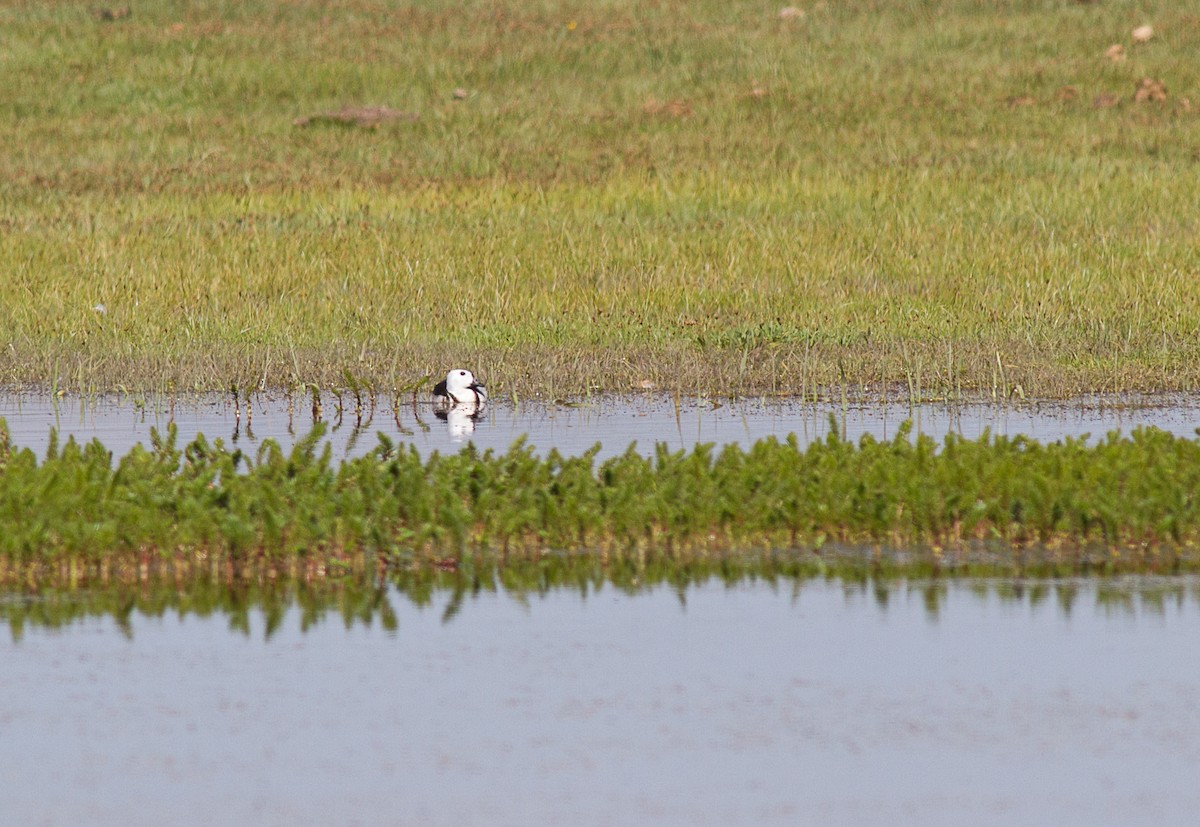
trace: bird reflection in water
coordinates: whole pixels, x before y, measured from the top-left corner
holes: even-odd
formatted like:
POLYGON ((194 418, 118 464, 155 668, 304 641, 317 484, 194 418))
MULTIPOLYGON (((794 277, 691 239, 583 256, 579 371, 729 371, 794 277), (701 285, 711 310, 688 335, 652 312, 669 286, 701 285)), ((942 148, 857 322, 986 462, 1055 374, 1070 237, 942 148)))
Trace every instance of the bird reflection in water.
POLYGON ((484 418, 485 406, 481 403, 458 403, 443 409, 435 410, 435 415, 438 419, 446 422, 449 434, 454 441, 462 441, 468 437, 474 432, 476 424, 484 418))

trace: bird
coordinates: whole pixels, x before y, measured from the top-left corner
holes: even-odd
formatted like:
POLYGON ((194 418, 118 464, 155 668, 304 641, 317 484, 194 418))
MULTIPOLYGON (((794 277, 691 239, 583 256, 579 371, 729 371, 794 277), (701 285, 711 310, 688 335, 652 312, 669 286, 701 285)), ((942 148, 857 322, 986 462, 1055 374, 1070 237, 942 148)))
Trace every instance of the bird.
POLYGON ((482 406, 487 400, 487 394, 485 385, 477 381, 471 371, 463 369, 453 369, 447 373, 445 380, 436 384, 432 392, 435 407, 444 409, 458 405, 471 405, 477 407, 482 406))

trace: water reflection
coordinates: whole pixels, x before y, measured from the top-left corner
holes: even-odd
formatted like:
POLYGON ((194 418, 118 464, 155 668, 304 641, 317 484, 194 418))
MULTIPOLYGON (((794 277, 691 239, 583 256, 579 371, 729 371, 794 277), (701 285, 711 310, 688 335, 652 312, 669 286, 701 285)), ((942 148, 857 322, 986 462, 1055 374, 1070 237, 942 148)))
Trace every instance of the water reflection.
POLYGON ((674 575, 630 580, 481 580, 441 571, 411 579, 172 582, 0 596, 15 642, 0 637, 0 773, 5 824, 195 824, 197 813, 219 824, 339 824, 352 812, 361 823, 771 825, 976 824, 984 813, 1011 824, 1189 824, 1200 806, 1200 662, 1190 656, 1200 635, 1200 588, 1195 577, 1073 580, 888 580, 871 577, 674 575))
POLYGON ((750 445, 763 437, 796 434, 802 445, 825 437, 832 426, 851 441, 867 434, 890 440, 904 421, 912 420, 914 431, 940 439, 950 431, 972 439, 987 429, 1005 435, 1023 434, 1045 442, 1090 433, 1094 438, 1113 430, 1128 432, 1138 425, 1152 425, 1181 436, 1193 437, 1200 418, 1198 400, 1184 396, 1093 397, 1065 402, 1013 404, 976 403, 901 405, 882 402, 837 403, 778 399, 675 399, 656 395, 594 398, 575 402, 488 402, 488 411, 464 409, 438 423, 430 398, 419 393, 389 398, 359 393, 320 393, 310 390, 303 394, 98 396, 86 399, 39 394, 0 394, 0 416, 6 419, 14 443, 43 455, 52 427, 83 442, 98 438, 119 457, 136 443, 148 444, 151 429, 177 425, 181 444, 189 442, 200 432, 210 437, 227 434, 232 443, 254 447, 269 437, 287 449, 319 422, 324 422, 335 457, 362 455, 375 446, 377 433, 422 452, 455 450, 468 438, 482 449, 505 450, 521 436, 539 454, 554 449, 564 455, 579 455, 601 443, 600 460, 622 453, 634 442, 646 454, 660 441, 673 450, 690 449, 699 443, 750 445))
POLYGON ((443 409, 435 409, 435 416, 440 420, 446 422, 448 434, 452 442, 459 443, 463 442, 474 433, 476 424, 484 419, 486 406, 482 404, 470 403, 457 403, 443 409))
POLYGON ((907 606, 919 602, 929 622, 939 623, 948 598, 967 593, 983 604, 1051 612, 1063 619, 1088 606, 1108 617, 1162 616, 1200 605, 1200 576, 1139 576, 1068 579, 1056 581, 995 578, 932 579, 891 579, 790 574, 746 577, 713 573, 690 577, 659 578, 616 584, 602 579, 555 583, 517 578, 485 579, 464 577, 449 571, 410 578, 328 578, 309 581, 267 578, 252 580, 195 577, 182 582, 161 580, 132 583, 95 583, 83 588, 25 592, 0 590, 0 616, 8 625, 12 639, 19 642, 28 628, 63 628, 92 617, 110 617, 124 636, 133 637, 135 616, 158 619, 167 616, 225 617, 229 630, 249 636, 254 630, 253 618, 260 618, 262 636, 269 641, 292 612, 302 633, 322 623, 339 620, 347 628, 377 626, 390 634, 398 631, 397 606, 401 603, 435 611, 447 625, 482 598, 502 595, 528 608, 533 601, 557 593, 575 593, 580 601, 595 600, 610 592, 632 596, 666 588, 685 612, 691 591, 718 583, 729 589, 755 583, 799 603, 806 589, 823 590, 838 583, 847 604, 872 604, 885 615, 899 599, 907 606))

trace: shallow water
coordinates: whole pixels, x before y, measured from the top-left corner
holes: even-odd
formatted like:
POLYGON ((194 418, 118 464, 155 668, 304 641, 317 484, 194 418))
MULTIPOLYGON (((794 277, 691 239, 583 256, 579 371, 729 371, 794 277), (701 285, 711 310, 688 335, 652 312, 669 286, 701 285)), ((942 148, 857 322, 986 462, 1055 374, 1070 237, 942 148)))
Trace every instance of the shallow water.
POLYGON ((665 587, 631 595, 607 587, 586 597, 563 589, 530 598, 483 592, 444 622, 447 592, 423 608, 393 593, 388 602, 396 624, 321 622, 304 630, 294 607, 270 637, 261 611, 252 610, 250 634, 231 630, 223 614, 149 617, 133 612, 126 636, 113 618, 91 618, 56 630, 30 626, 19 640, 0 640, 0 813, 12 824, 593 824, 1190 824, 1200 806, 1200 657, 1200 581, 1141 579, 1036 585, 997 581, 850 585, 825 581, 695 585, 680 596, 665 587))
MULTIPOLYGON (((842 435, 855 440, 867 433, 881 439, 891 439, 905 420, 911 419, 916 430, 941 439, 948 431, 975 438, 987 428, 997 434, 1024 434, 1046 442, 1087 433, 1097 438, 1112 430, 1127 432, 1139 425, 1151 425, 1191 438, 1200 424, 1200 403, 1187 396, 1096 397, 1064 403, 924 405, 804 403, 793 400, 682 400, 651 396, 599 397, 576 404, 500 401, 490 405, 481 419, 438 420, 426 400, 395 406, 387 399, 357 415, 347 398, 339 416, 337 400, 329 395, 322 400, 322 417, 336 458, 362 454, 377 446, 380 433, 399 443, 415 445, 422 454, 457 451, 469 440, 484 449, 505 450, 522 436, 538 451, 578 455, 600 442, 602 458, 622 453, 635 441, 644 454, 661 441, 673 450, 688 449, 701 442, 748 445, 764 437, 797 434, 802 444, 828 435, 832 415, 842 435)), ((135 443, 148 444, 151 430, 176 423, 182 444, 201 434, 252 449, 268 437, 288 446, 311 430, 313 419, 311 401, 258 395, 235 407, 229 396, 151 397, 105 396, 89 399, 10 394, 0 396, 0 416, 7 421, 14 443, 44 454, 52 427, 83 442, 95 438, 120 457, 135 443)))

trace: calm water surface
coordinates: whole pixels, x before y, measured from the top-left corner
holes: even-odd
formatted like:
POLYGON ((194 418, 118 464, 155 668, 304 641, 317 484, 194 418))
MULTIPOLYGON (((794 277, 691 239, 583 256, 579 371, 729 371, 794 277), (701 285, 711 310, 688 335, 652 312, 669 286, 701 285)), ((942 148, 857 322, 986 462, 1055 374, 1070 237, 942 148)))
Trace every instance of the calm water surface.
MULTIPOLYGON (((328 437, 338 458, 363 453, 377 446, 379 432, 396 442, 415 445, 422 453, 457 451, 467 442, 502 451, 522 436, 542 454, 553 447, 563 454, 580 454, 600 442, 602 458, 622 453, 634 442, 646 453, 661 441, 674 450, 688 449, 700 442, 751 444, 762 437, 796 434, 803 443, 828 435, 831 414, 843 435, 855 440, 867 432, 881 439, 891 439, 904 421, 912 419, 915 429, 941 439, 948 431, 975 438, 987 428, 997 434, 1023 434, 1045 441, 1086 434, 1099 437, 1114 429, 1126 432, 1139 425, 1150 425, 1193 438, 1200 423, 1200 404, 1188 396, 1096 397, 1065 403, 926 405, 803 403, 792 400, 674 400, 659 395, 600 397, 577 404, 495 402, 480 420, 439 421, 426 401, 395 406, 388 399, 356 416, 348 398, 339 417, 336 398, 323 398, 322 419, 329 428, 328 437)), ((0 417, 6 418, 14 443, 44 453, 52 427, 83 442, 97 437, 119 457, 135 443, 148 443, 151 428, 176 423, 182 443, 200 434, 253 448, 269 437, 287 446, 309 432, 313 422, 311 401, 257 395, 236 407, 228 396, 149 397, 107 396, 89 399, 12 394, 0 395, 0 417)))
POLYGON ((111 617, 79 621, 57 631, 35 626, 0 642, 0 807, 4 824, 92 825, 241 824, 983 824, 1192 824, 1200 800, 1200 583, 1187 579, 1026 585, 983 581, 855 587, 832 581, 700 585, 680 595, 663 587, 632 596, 606 587, 588 596, 560 589, 538 598, 482 593, 444 622, 445 593, 422 609, 396 593, 390 602, 399 625, 345 624, 333 616, 303 632, 295 608, 272 636, 253 612, 250 634, 231 630, 224 616, 133 616, 126 636, 111 617))

